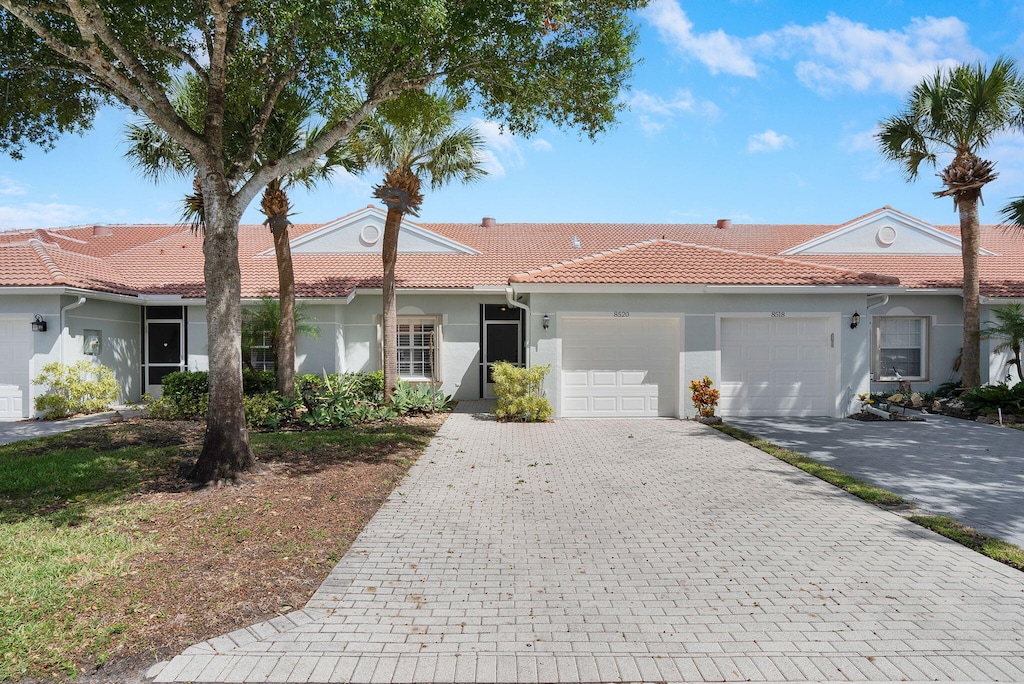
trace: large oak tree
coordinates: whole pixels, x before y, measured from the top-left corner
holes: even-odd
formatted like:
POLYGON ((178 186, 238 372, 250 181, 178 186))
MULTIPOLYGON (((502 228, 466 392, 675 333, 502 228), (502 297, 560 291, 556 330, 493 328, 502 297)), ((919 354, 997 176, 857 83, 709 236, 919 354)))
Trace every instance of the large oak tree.
POLYGON ((192 475, 202 481, 234 477, 255 465, 243 419, 240 340, 241 321, 238 225, 244 209, 269 181, 310 165, 355 129, 380 104, 406 92, 441 83, 449 92, 471 99, 485 116, 500 121, 513 131, 529 135, 545 120, 595 136, 611 124, 621 103, 619 96, 633 67, 632 51, 638 38, 629 14, 646 0, 354 0, 0 0, 0 73, 5 101, 0 111, 0 148, 17 158, 29 143, 50 147, 66 132, 86 130, 98 110, 108 102, 128 107, 156 124, 186 150, 197 165, 206 229, 204 244, 210 380, 210 406, 204 446, 192 475), (321 132, 299 149, 266 163, 253 163, 280 97, 287 88, 316 101, 321 132), (192 126, 175 109, 169 96, 176 78, 191 74, 204 83, 207 98, 202 127, 192 126), (228 155, 225 112, 256 90, 261 96, 245 143, 228 155))

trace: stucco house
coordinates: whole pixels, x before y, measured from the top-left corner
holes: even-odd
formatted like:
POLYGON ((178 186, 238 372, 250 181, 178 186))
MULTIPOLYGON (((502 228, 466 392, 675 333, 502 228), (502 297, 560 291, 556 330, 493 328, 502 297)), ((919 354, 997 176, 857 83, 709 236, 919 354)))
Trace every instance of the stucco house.
MULTIPOLYGON (((559 417, 691 416, 688 381, 709 374, 721 391, 721 415, 842 416, 856 408, 858 392, 896 388, 896 370, 916 388, 929 389, 952 379, 961 344, 960 246, 957 226, 932 226, 887 206, 840 225, 636 224, 563 223, 537 224, 502 223, 488 218, 473 224, 405 222, 401 232, 398 277, 400 373, 406 379, 433 383, 459 400, 491 396, 488 368, 496 360, 552 365, 545 387, 559 417)), ((30 383, 46 362, 91 359, 115 369, 125 401, 160 391, 161 377, 174 370, 205 370, 207 342, 201 238, 182 226, 83 226, 0 233, 0 419, 29 418, 38 388, 30 383)), ((323 225, 294 225, 290 230, 298 293, 323 333, 319 339, 298 338, 299 373, 374 370, 380 365, 381 243, 385 213, 372 205, 323 225)), ((982 230, 981 283, 983 321, 991 318, 991 307, 1024 299, 1024 234, 988 225, 982 230)), ((244 298, 252 300, 277 290, 271 234, 263 225, 243 225, 239 236, 244 298)), ((995 382, 1007 376, 1006 358, 993 355, 984 342, 983 380, 995 382)))

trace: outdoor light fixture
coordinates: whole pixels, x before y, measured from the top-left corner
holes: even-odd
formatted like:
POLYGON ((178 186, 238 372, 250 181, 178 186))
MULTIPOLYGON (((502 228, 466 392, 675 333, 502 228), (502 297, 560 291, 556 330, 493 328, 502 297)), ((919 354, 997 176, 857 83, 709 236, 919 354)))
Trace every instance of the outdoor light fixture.
POLYGON ((47 323, 45 322, 40 314, 35 314, 34 319, 31 323, 31 328, 33 332, 46 332, 47 328, 47 323))
POLYGON ((544 330, 548 330, 549 328, 550 323, 550 319, 549 315, 545 314, 542 318, 542 326, 544 330))
POLYGON ((860 319, 859 313, 855 312, 851 318, 850 329, 854 329, 858 327, 860 319))

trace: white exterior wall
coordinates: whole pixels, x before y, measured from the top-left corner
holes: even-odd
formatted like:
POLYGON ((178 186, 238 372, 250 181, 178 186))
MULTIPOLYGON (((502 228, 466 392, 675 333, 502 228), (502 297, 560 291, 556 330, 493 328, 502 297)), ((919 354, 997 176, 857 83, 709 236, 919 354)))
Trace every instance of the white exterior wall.
MULTIPOLYGON (((47 332, 31 332, 27 364, 23 372, 14 371, 23 378, 18 384, 22 391, 23 403, 23 417, 35 416, 34 399, 46 391, 46 387, 31 384, 47 363, 56 362, 71 364, 83 359, 103 364, 113 370, 121 389, 119 401, 134 401, 140 398, 141 331, 140 310, 136 304, 106 301, 87 297, 86 303, 65 313, 65 331, 61 330, 60 314, 61 308, 77 302, 77 296, 61 295, 4 295, 0 318, 14 321, 28 328, 37 313, 47 324, 47 332), (101 353, 97 356, 83 354, 83 333, 85 329, 102 331, 101 353)), ((10 364, 12 360, 0 360, 10 364)))
MULTIPOLYGON (((141 309, 139 305, 90 299, 80 307, 66 311, 65 322, 67 330, 63 344, 64 363, 71 364, 81 360, 96 362, 112 369, 121 388, 120 401, 138 401, 141 396, 141 309), (84 334, 85 329, 101 331, 100 355, 88 355, 83 352, 84 334)), ((76 302, 77 298, 64 296, 63 305, 76 302)))
MULTIPOLYGON (((953 371, 953 365, 961 350, 963 338, 963 315, 962 300, 959 296, 945 295, 892 295, 884 305, 876 306, 867 312, 861 311, 862 319, 861 325, 870 333, 873 329, 872 316, 928 316, 931 320, 928 343, 928 380, 912 380, 913 390, 929 391, 950 380, 959 380, 961 373, 953 371)), ((872 379, 871 392, 895 392, 898 384, 893 381, 880 382, 872 379)), ((982 382, 987 383, 986 371, 989 365, 990 347, 984 340, 981 349, 982 382)), ((869 345, 869 352, 874 348, 869 345)))
POLYGON ((856 331, 849 328, 850 317, 855 310, 863 316, 867 302, 867 295, 845 294, 611 294, 573 294, 531 293, 528 300, 531 309, 530 336, 528 343, 528 363, 535 365, 552 364, 552 371, 545 380, 545 391, 559 416, 558 397, 559 321, 561 317, 576 315, 613 317, 616 312, 628 312, 631 318, 674 316, 680 320, 681 334, 679 393, 680 414, 684 417, 693 416, 695 411, 689 400, 689 381, 708 375, 717 385, 720 381, 719 317, 732 314, 769 317, 783 313, 788 317, 827 316, 834 320, 837 363, 833 383, 835 390, 835 416, 844 415, 853 410, 857 394, 867 391, 869 330, 863 319, 856 331), (546 313, 550 318, 549 330, 543 330, 542 318, 546 313))
POLYGON ((56 295, 4 295, 2 299, 3 305, 0 311, 0 318, 16 325, 24 325, 25 329, 29 329, 35 314, 39 314, 47 324, 47 332, 32 332, 29 338, 31 347, 20 359, 1 359, 0 363, 9 364, 16 364, 18 368, 9 368, 10 374, 21 392, 22 402, 22 419, 34 416, 34 397, 42 392, 42 387, 32 385, 31 380, 38 376, 43 366, 47 363, 58 360, 58 343, 60 339, 59 312, 61 305, 61 298, 56 295))

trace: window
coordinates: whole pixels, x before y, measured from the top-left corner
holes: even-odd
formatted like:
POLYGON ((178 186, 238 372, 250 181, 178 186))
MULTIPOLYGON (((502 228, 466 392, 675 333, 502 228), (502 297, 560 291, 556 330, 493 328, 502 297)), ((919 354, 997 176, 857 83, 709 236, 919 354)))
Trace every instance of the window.
POLYGON ((437 322, 435 318, 419 318, 415 319, 400 317, 397 326, 397 369, 400 378, 413 381, 436 381, 436 372, 437 322))
POLYGON ((267 331, 257 331, 252 333, 253 337, 252 344, 249 349, 253 368, 260 371, 271 371, 275 370, 275 359, 271 343, 272 337, 271 333, 267 331))
POLYGON ((883 381, 897 381, 897 374, 908 380, 926 380, 928 373, 927 351, 928 319, 923 317, 877 317, 876 338, 876 379, 883 381))

